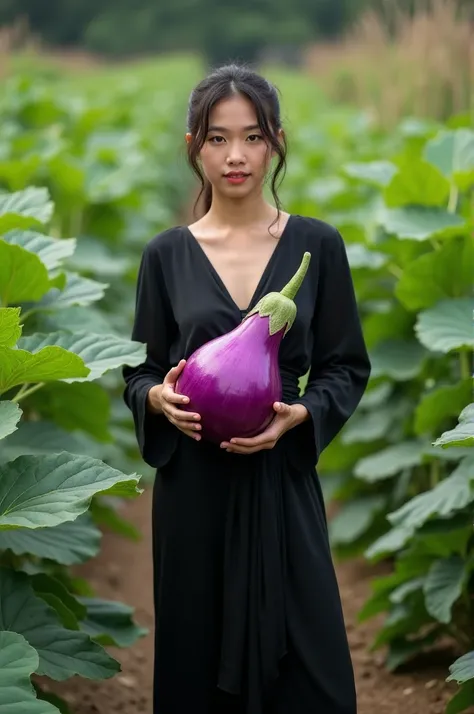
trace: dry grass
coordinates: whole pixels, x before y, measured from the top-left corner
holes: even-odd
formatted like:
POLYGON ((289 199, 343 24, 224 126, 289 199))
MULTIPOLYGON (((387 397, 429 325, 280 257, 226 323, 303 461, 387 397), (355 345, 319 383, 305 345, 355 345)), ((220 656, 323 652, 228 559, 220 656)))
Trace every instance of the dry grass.
POLYGON ((443 120, 455 114, 474 111, 474 19, 460 10, 455 0, 431 0, 422 6, 411 16, 401 13, 395 1, 385 3, 386 11, 381 13, 370 12, 364 16, 345 38, 334 44, 317 45, 308 52, 307 65, 333 99, 366 107, 372 110, 384 126, 392 126, 407 115, 443 120))

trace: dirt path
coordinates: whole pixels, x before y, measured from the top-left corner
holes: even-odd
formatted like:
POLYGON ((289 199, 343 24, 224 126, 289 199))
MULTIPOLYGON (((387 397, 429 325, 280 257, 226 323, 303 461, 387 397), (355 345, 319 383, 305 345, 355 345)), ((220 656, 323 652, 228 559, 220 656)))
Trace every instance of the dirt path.
MULTIPOLYGON (((151 493, 149 490, 128 505, 124 515, 134 522, 144 533, 143 541, 138 545, 109 534, 105 534, 101 556, 80 569, 80 573, 87 576, 101 597, 121 600, 136 608, 136 621, 149 629, 151 633, 127 650, 109 649, 121 661, 123 671, 113 679, 98 683, 75 679, 54 686, 54 690, 68 701, 74 714, 152 714, 152 697, 153 627, 151 548, 150 537, 151 493)), ((383 667, 380 654, 369 654, 368 647, 377 628, 376 620, 358 626, 356 620, 357 614, 367 596, 373 571, 364 563, 350 562, 338 565, 338 576, 356 674, 360 714, 443 714, 445 703, 453 689, 444 684, 449 657, 441 663, 419 666, 416 672, 396 676, 388 674, 383 667)))

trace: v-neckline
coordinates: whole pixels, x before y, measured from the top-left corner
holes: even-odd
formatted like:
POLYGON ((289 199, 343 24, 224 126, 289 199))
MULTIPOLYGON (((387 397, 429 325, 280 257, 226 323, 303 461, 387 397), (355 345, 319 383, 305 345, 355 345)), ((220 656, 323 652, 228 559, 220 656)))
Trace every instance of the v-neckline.
POLYGON ((287 221, 267 262, 259 279, 249 303, 247 307, 242 308, 237 304, 213 263, 203 248, 199 241, 187 225, 183 226, 188 235, 192 238, 192 241, 197 247, 204 259, 210 272, 221 289, 233 305, 236 310, 241 314, 246 314, 249 310, 253 308, 253 304, 256 299, 271 268, 276 257, 277 253, 288 230, 289 225, 293 218, 293 214, 289 214, 287 221))

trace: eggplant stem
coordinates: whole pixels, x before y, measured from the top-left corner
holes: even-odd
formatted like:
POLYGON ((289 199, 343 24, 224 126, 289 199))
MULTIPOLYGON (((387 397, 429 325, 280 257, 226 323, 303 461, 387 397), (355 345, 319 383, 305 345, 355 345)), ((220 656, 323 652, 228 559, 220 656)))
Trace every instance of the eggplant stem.
POLYGON ((287 284, 281 291, 280 294, 292 300, 294 299, 304 279, 310 262, 311 256, 310 252, 305 252, 302 259, 300 266, 295 274, 287 284))

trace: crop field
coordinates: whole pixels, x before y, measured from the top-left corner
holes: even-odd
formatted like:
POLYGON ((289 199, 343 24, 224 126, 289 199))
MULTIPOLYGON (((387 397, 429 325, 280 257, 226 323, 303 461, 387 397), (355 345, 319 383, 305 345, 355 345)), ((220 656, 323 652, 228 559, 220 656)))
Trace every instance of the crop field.
MULTIPOLYGON (((144 346, 130 341, 137 269, 144 242, 186 216, 195 185, 185 164, 183 137, 188 93, 202 71, 199 59, 178 57, 69 76, 35 62, 20 66, 2 83, 0 109, 0 714, 105 714, 146 712, 150 710, 153 624, 151 599, 150 490, 153 474, 139 459, 131 417, 122 400, 121 366, 143 361, 144 346)), ((281 88, 290 148, 288 172, 281 194, 286 211, 320 217, 337 225, 345 240, 372 365, 372 379, 359 409, 320 460, 318 468, 330 515, 330 532, 357 675, 360 714, 451 714, 474 711, 474 407, 472 394, 474 223, 474 133, 469 115, 456 115, 445 123, 408 116, 389 132, 382 131, 371 112, 331 103, 311 78, 270 67, 267 73, 281 88)))

